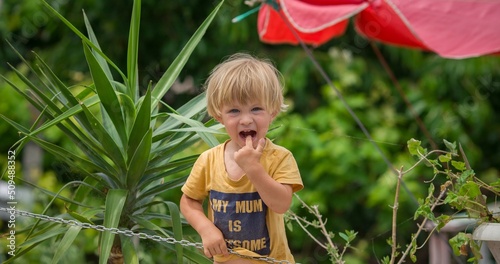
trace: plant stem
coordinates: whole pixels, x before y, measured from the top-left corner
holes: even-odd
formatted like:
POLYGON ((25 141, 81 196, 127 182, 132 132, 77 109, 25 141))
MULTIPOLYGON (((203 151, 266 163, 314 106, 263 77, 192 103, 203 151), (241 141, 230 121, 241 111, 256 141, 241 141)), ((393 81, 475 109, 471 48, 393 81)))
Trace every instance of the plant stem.
MULTIPOLYGON (((426 216, 420 225, 418 229, 414 236, 413 236, 409 246, 407 247, 402 256, 398 262, 398 264, 404 263, 406 257, 409 253, 411 249, 411 245, 413 244, 413 241, 417 239, 422 231, 424 230, 427 223, 428 218, 426 216)), ((433 212, 435 208, 436 208, 443 197, 446 194, 447 188, 442 188, 441 192, 437 198, 433 203, 430 209, 432 213, 433 212)))
POLYGON ((399 199, 400 187, 402 179, 403 173, 403 169, 401 166, 401 168, 398 172, 398 177, 394 202, 393 208, 392 223, 392 235, 391 256, 391 262, 389 263, 393 264, 395 260, 396 256, 397 244, 396 239, 397 241, 397 214, 399 203, 399 199))
POLYGON ((302 221, 309 223, 309 222, 299 217, 293 212, 289 211, 293 218, 306 233, 319 245, 327 250, 329 255, 334 259, 336 264, 342 264, 346 263, 342 259, 343 253, 339 254, 338 248, 333 242, 326 228, 326 222, 323 221, 322 216, 319 211, 317 206, 310 206, 306 204, 303 200, 301 200, 299 196, 295 194, 295 197, 301 202, 303 207, 307 208, 309 212, 315 216, 318 219, 319 223, 318 225, 310 224, 317 228, 319 227, 322 233, 328 241, 327 245, 320 242, 311 234, 301 222, 302 221))

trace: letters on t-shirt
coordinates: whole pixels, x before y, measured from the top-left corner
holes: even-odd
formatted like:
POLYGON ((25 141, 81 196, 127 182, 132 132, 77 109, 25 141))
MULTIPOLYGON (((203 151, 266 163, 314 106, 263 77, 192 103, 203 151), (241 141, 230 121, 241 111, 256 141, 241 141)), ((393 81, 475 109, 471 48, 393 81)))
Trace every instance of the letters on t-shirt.
POLYGON ((227 242, 234 247, 241 247, 257 253, 261 255, 268 255, 270 252, 270 242, 269 235, 266 223, 267 206, 262 200, 257 192, 249 193, 227 193, 210 190, 210 205, 213 211, 214 223, 222 232, 227 242))

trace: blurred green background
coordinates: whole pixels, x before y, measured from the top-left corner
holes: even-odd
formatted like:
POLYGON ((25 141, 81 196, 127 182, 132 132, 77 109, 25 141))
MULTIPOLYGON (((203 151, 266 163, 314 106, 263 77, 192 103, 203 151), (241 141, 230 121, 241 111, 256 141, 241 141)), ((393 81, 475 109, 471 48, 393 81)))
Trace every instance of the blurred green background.
MULTIPOLYGON (((286 98, 290 110, 280 115, 269 135, 277 143, 291 150, 296 157, 306 188, 298 193, 307 204, 318 205, 323 217, 328 219, 327 228, 335 233, 353 229, 359 233, 353 245, 357 250, 349 250, 346 256, 347 263, 374 263, 391 252, 386 240, 390 237, 391 221, 396 178, 381 154, 365 136, 334 91, 327 84, 300 46, 265 44, 259 41, 256 26, 256 13, 237 23, 232 23, 231 19, 251 9, 243 1, 229 0, 224 5, 184 69, 178 81, 163 100, 172 105, 180 105, 201 92, 201 86, 211 69, 225 57, 235 52, 244 51, 273 60, 286 79, 286 98)), ((481 179, 487 182, 499 178, 500 153, 500 57, 490 56, 459 60, 444 59, 432 53, 372 43, 356 34, 351 24, 345 35, 313 50, 314 57, 325 70, 350 106, 373 137, 374 141, 393 166, 409 168, 414 162, 406 148, 406 141, 412 138, 420 140, 430 149, 443 147, 443 138, 462 144, 472 166, 481 179), (409 104, 405 100, 377 58, 374 47, 380 51, 392 70, 409 104), (409 103, 431 136, 425 135, 411 111, 409 103)), ((2 75, 16 83, 16 77, 9 69, 7 62, 22 71, 24 66, 9 46, 7 40, 29 61, 34 51, 42 57, 66 83, 80 83, 90 79, 80 40, 56 18, 41 7, 38 0, 0 0, 0 70, 2 75)), ((214 7, 217 1, 176 0, 166 1, 143 0, 140 38, 139 63, 141 88, 158 80, 190 37, 214 7)), ((56 0, 48 2, 78 28, 84 30, 82 10, 87 14, 104 52, 122 68, 126 67, 126 51, 132 0, 56 0)), ((71 169, 34 146, 27 146, 17 157, 20 176, 34 184, 54 191, 72 178, 71 169)), ((412 220, 416 204, 414 199, 426 195, 426 185, 421 183, 431 178, 433 173, 424 166, 405 176, 405 184, 409 191, 402 191, 398 221, 398 243, 404 246, 417 226, 412 220)), ((0 79, 0 113, 29 127, 38 115, 8 84, 0 79)), ((294 223, 288 235, 291 248, 299 263, 330 263, 327 254, 294 223)), ((2 120, 0 126, 0 166, 5 171, 8 150, 19 138, 17 131, 2 120)), ((73 263, 92 263, 97 248, 77 244, 70 248, 73 263)), ((27 186, 20 186, 27 189, 25 210, 37 211, 49 198, 27 186)), ((145 263, 160 263, 169 257, 169 253, 147 246, 152 242, 144 241, 145 246, 141 256, 145 263)), ((39 264, 51 259, 51 248, 45 247, 26 257, 39 264)), ((56 144, 69 144, 58 130, 52 129, 42 136, 56 144)), ((181 191, 165 193, 162 198, 178 202, 181 191)), ((427 247, 418 252, 418 263, 428 263, 427 247)), ((299 214, 307 214, 296 202, 293 210, 299 214)), ((191 152, 199 153, 207 148, 203 143, 191 152)), ((8 230, 5 221, 0 226, 2 234, 8 230)), ((5 253, 4 238, 0 252, 5 253)), ((335 241, 342 245, 342 241, 335 236, 335 241)), ((91 237, 93 230, 84 232, 91 237)), ((62 202, 57 205, 64 209, 62 202)))

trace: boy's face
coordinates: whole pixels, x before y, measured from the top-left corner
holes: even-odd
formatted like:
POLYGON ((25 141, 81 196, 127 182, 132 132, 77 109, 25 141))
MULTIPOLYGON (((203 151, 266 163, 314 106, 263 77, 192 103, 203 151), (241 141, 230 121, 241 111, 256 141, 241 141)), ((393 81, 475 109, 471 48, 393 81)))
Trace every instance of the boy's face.
POLYGON ((225 126, 227 132, 233 142, 237 144, 240 148, 246 145, 246 137, 251 136, 253 145, 256 149, 259 139, 265 138, 270 125, 276 115, 275 113, 270 113, 265 107, 265 106, 257 101, 254 102, 244 103, 235 102, 224 105, 221 110, 221 116, 216 119, 225 126))

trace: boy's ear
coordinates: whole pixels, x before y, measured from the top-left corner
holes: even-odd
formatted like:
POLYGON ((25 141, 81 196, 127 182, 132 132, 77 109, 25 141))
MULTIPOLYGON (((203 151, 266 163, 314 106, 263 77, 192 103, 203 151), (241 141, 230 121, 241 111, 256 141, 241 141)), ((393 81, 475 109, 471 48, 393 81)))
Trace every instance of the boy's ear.
POLYGON ((222 119, 220 116, 215 116, 214 119, 216 119, 219 123, 223 124, 222 119))

